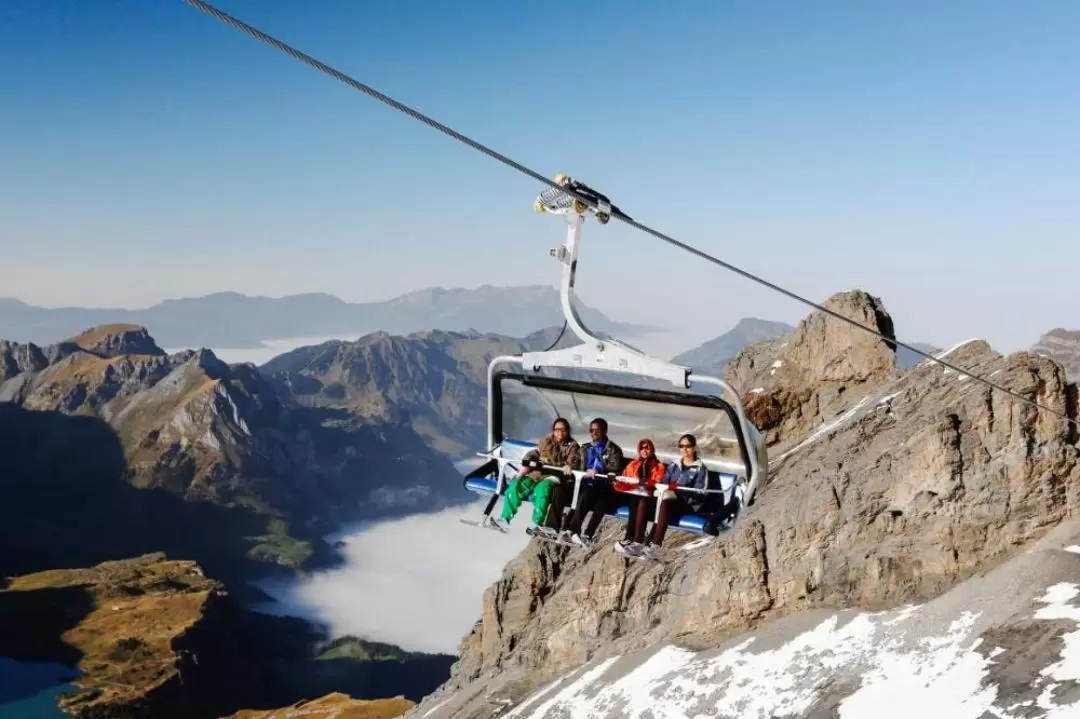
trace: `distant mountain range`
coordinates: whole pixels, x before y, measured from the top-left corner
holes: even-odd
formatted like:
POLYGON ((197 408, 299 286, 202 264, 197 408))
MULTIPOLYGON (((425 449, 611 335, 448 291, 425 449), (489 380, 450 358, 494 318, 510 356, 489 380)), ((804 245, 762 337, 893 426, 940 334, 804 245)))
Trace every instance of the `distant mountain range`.
POLYGON ((1063 365, 1070 380, 1075 381, 1080 377, 1080 331, 1072 331, 1061 328, 1055 328, 1041 336, 1031 349, 1035 353, 1047 356, 1063 365))
MULTIPOLYGON (((143 309, 62 307, 48 308, 32 306, 14 298, 0 298, 0 336, 10 341, 47 345, 76 335, 90 327, 120 323, 146 326, 160 346, 167 348, 231 348, 260 347, 263 340, 341 335, 357 336, 376 331, 402 335, 432 329, 452 331, 475 330, 519 337, 564 322, 557 289, 542 285, 499 287, 487 285, 474 289, 428 288, 380 302, 350 303, 328 294, 317 293, 293 295, 279 298, 249 296, 234 292, 222 292, 194 298, 171 299, 143 309)), ((597 310, 578 304, 582 318, 596 330, 618 335, 640 335, 656 328, 613 321, 597 310)))
POLYGON ((785 323, 754 318, 743 318, 729 331, 692 349, 679 354, 671 360, 675 363, 690 367, 698 374, 721 376, 726 365, 741 349, 756 342, 777 337, 794 331, 795 327, 785 323))

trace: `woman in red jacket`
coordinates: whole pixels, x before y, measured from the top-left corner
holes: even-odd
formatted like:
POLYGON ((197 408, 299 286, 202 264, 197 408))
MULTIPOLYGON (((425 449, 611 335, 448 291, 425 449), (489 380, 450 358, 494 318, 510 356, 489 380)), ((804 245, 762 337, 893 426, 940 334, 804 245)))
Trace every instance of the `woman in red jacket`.
POLYGON ((654 443, 649 438, 643 438, 637 443, 638 456, 628 464, 621 475, 639 479, 638 484, 615 481, 612 487, 619 492, 630 492, 636 490, 646 490, 650 496, 644 496, 637 494, 623 494, 629 504, 630 509, 624 538, 616 543, 616 551, 625 554, 639 554, 642 550, 647 520, 651 516, 654 498, 652 494, 657 484, 663 482, 666 474, 666 465, 656 457, 654 443))

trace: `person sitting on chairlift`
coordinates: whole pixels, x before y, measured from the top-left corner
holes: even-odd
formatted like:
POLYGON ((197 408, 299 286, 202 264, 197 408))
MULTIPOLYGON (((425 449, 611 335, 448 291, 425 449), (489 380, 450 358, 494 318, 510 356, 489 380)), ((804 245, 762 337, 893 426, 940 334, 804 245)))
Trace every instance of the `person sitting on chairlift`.
POLYGON ((629 506, 629 510, 624 538, 616 543, 616 549, 623 553, 640 553, 644 542, 645 528, 649 517, 653 514, 652 509, 654 498, 651 494, 655 491, 657 485, 662 484, 667 472, 667 466, 655 455, 655 446, 651 439, 643 437, 637 444, 638 456, 628 464, 621 476, 640 480, 636 484, 614 480, 613 489, 629 506), (629 494, 638 491, 648 492, 649 496, 636 493, 629 494))
POLYGON ((684 434, 679 438, 680 459, 669 465, 662 483, 669 487, 657 494, 656 499, 657 504, 655 521, 645 546, 639 550, 640 543, 627 545, 620 543, 615 547, 620 553, 635 555, 639 554, 651 559, 659 559, 659 550, 662 545, 669 523, 673 521, 677 523, 683 515, 696 513, 709 508, 711 504, 707 499, 708 495, 682 496, 674 491, 676 487, 684 487, 708 490, 708 469, 698 455, 696 437, 691 434, 684 434))
POLYGON ((562 468, 563 477, 548 469, 531 469, 523 465, 521 471, 509 484, 505 493, 500 518, 492 521, 501 524, 503 529, 507 528, 523 502, 532 492, 533 500, 532 523, 527 531, 531 534, 541 530, 551 503, 551 496, 566 476, 572 476, 571 471, 579 462, 580 445, 572 437, 569 421, 559 416, 552 424, 552 432, 540 442, 539 446, 523 455, 522 461, 538 460, 544 465, 562 468))
MULTIPOLYGON (((604 418, 596 417, 589 426, 591 441, 581 447, 580 457, 585 461, 582 468, 585 473, 579 492, 577 505, 565 526, 560 526, 567 539, 580 546, 589 547, 603 518, 617 499, 609 480, 604 476, 610 473, 619 474, 624 460, 623 450, 607 436, 608 424, 604 418), (582 533, 582 525, 586 515, 591 509, 592 514, 582 533)), ((552 510, 556 522, 562 518, 562 508, 572 499, 573 483, 567 483, 560 493, 558 506, 553 502, 552 510)))

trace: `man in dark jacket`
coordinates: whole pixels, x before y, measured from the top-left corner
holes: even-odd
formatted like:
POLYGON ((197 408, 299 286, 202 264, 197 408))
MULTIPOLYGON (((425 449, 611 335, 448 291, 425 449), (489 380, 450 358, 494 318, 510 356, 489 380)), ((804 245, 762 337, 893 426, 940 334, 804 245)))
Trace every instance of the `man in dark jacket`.
MULTIPOLYGON (((585 475, 581 480, 582 484, 577 505, 564 529, 571 541, 582 546, 588 546, 606 512, 616 496, 606 475, 612 473, 618 474, 624 462, 624 455, 620 447, 607 436, 608 424, 605 419, 597 417, 590 424, 590 441, 581 447, 579 455, 585 475), (591 509, 592 513, 583 534, 582 527, 585 516, 591 509)), ((573 488, 571 484, 564 501, 571 499, 573 488)))

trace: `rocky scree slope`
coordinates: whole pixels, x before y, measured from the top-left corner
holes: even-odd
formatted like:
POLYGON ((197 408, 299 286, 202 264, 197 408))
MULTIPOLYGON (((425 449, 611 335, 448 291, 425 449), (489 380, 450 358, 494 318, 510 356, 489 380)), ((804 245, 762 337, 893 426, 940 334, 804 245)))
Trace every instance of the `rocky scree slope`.
MULTIPOLYGON (((728 377, 749 403, 760 402, 755 415, 770 444, 771 478, 732 534, 701 547, 675 532, 666 544, 667 564, 659 566, 623 559, 610 549, 622 526, 607 519, 596 549, 583 554, 533 541, 484 595, 481 618, 463 643, 451 680, 418 708, 415 716, 490 716, 492 696, 511 705, 588 662, 674 642, 688 649, 710 649, 741 633, 785 617, 850 607, 883 610, 934 598, 981 572, 997 566, 1076 513, 1080 503, 1077 435, 1069 423, 926 361, 905 372, 895 368, 893 344, 815 312, 790 334, 752 346, 731 362, 728 377)), ((1004 358, 979 340, 944 351, 950 360, 1048 406, 1075 416, 1078 396, 1058 363, 1025 351, 1004 358)), ((892 321, 879 299, 856 290, 830 297, 828 306, 892 336, 892 321)))
POLYGON ((108 325, 47 348, 0 342, 0 457, 0 483, 7 499, 0 509, 3 570, 13 572, 88 563, 161 548, 200 560, 216 577, 222 562, 243 559, 296 567, 318 557, 320 534, 341 521, 439 507, 465 498, 451 463, 429 451, 411 427, 382 418, 378 421, 337 410, 299 407, 279 395, 252 365, 226 365, 205 349, 165 355, 142 327, 108 325), (143 546, 148 542, 166 542, 169 546, 143 546))

